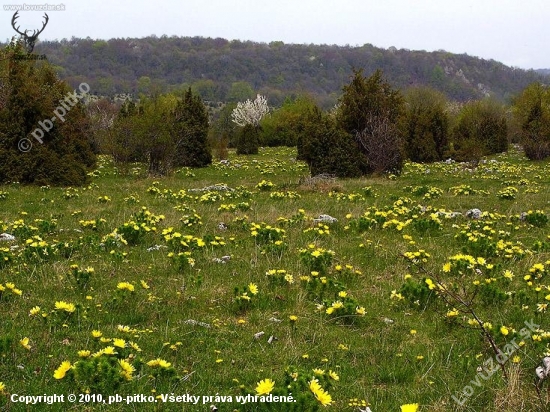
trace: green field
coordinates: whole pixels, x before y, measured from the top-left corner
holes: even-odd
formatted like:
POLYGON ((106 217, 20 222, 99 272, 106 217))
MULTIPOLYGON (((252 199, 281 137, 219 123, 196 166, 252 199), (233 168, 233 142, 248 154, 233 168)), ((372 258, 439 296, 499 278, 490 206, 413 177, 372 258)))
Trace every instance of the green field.
POLYGON ((82 188, 26 187, 15 183, 0 187, 0 229, 17 240, 0 242, 0 410, 70 410, 70 403, 26 405, 9 401, 12 395, 88 394, 90 402, 71 407, 78 410, 160 410, 207 411, 212 403, 221 411, 308 410, 358 411, 368 405, 373 412, 399 411, 402 405, 419 403, 418 411, 547 411, 548 383, 543 381, 540 398, 535 387, 535 369, 549 350, 550 326, 546 310, 550 300, 550 240, 547 219, 550 199, 550 164, 528 162, 517 149, 473 165, 452 163, 406 164, 402 175, 348 180, 325 178, 311 179, 305 164, 295 161, 295 149, 261 149, 259 156, 230 156, 228 165, 216 162, 208 168, 178 170, 172 177, 147 178, 145 166, 137 164, 120 174, 108 157, 102 157, 89 185, 82 188), (152 395, 158 402, 107 405, 97 401, 97 395, 152 395), (236 403, 236 396, 261 393, 294 397, 296 403, 236 403), (477 372, 496 363, 494 347, 510 352, 501 358, 505 372, 477 372), (198 403, 162 401, 165 395, 202 397, 198 403), (330 223, 313 221, 323 213, 338 220, 330 223), (474 207, 483 212, 478 220, 465 215, 474 207), (540 325, 526 333, 525 321, 540 325), (214 397, 203 405, 202 395, 214 397), (467 384, 472 396, 462 395, 467 384))

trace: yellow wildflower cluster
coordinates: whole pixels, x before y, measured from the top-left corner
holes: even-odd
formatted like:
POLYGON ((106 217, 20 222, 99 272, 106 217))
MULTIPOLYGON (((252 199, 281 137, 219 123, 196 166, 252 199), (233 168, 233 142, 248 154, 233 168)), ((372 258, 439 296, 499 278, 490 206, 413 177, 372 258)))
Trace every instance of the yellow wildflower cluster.
POLYGON ((309 383, 309 388, 314 395, 317 400, 324 406, 330 405, 332 402, 332 398, 330 394, 322 388, 317 379, 312 379, 309 383))
POLYGON ((68 361, 63 361, 59 367, 55 370, 53 377, 56 379, 63 379, 66 375, 66 373, 74 366, 68 361))
POLYGON ((75 305, 72 303, 67 302, 63 301, 56 301, 55 304, 55 309, 58 311, 64 311, 69 313, 73 313, 76 309, 75 305))
POLYGON ((266 275, 269 279, 283 283, 292 284, 294 283, 294 276, 283 269, 271 269, 266 272, 266 275))
POLYGON ((20 289, 16 288, 15 284, 11 282, 7 282, 3 284, 1 282, 0 285, 0 296, 2 296, 3 292, 8 291, 13 294, 18 296, 22 296, 22 292, 20 289))
POLYGON ((171 367, 171 363, 159 358, 156 358, 156 359, 149 361, 146 364, 151 367, 157 367, 165 369, 167 369, 171 367))
POLYGON ((119 282, 117 285, 117 289, 121 291, 125 291, 134 292, 135 290, 135 288, 133 284, 129 282, 119 282))
POLYGON ((405 258, 409 259, 411 262, 416 263, 426 263, 431 256, 429 253, 427 253, 424 249, 420 249, 414 252, 410 251, 406 252, 403 254, 405 258))

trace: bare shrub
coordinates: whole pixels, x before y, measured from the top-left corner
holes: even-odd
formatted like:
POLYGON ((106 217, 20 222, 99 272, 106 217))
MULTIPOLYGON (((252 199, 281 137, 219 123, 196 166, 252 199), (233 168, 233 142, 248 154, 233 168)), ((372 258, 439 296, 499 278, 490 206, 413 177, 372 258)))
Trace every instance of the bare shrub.
POLYGON ((391 122, 387 116, 370 116, 367 120, 365 129, 355 135, 356 140, 362 149, 367 159, 370 172, 377 173, 389 172, 396 173, 402 169, 403 163, 402 139, 395 123, 391 122))

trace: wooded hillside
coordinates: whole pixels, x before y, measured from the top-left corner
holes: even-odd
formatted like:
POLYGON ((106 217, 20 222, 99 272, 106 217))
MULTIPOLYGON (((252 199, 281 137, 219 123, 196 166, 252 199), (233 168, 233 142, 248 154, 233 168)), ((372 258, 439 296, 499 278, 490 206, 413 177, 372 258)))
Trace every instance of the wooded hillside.
POLYGON ((370 44, 354 47, 350 46, 285 44, 281 42, 262 43, 195 37, 146 37, 148 38, 99 40, 77 38, 39 42, 34 53, 46 54, 50 62, 57 66, 60 76, 75 87, 82 82, 88 83, 95 94, 110 95, 118 93, 130 93, 183 90, 190 86, 207 101, 237 101, 254 96, 257 91, 267 96, 271 104, 281 103, 286 96, 305 92, 316 98, 322 106, 328 107, 334 103, 352 74, 352 68, 363 68, 366 75, 381 68, 389 81, 398 88, 421 84, 431 86, 445 93, 449 98, 462 101, 490 94, 501 100, 505 101, 534 81, 546 79, 541 73, 509 67, 494 60, 486 60, 462 54, 454 54, 443 51, 429 52, 378 48, 370 44))

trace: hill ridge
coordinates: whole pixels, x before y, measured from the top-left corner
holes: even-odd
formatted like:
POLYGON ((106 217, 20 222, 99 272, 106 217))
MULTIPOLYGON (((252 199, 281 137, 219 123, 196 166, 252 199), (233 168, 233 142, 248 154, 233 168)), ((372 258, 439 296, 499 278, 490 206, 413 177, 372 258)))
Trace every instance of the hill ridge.
POLYGON ((84 81, 91 85, 92 92, 102 95, 178 90, 191 86, 207 101, 236 101, 257 92, 264 94, 275 104, 282 102, 286 96, 304 93, 312 94, 324 107, 335 103, 343 85, 349 81, 353 68, 363 68, 366 75, 381 68, 388 80, 397 87, 402 88, 413 85, 429 85, 443 92, 453 100, 464 101, 490 95, 505 102, 533 81, 544 81, 543 73, 506 66, 502 63, 462 54, 455 54, 442 50, 431 52, 391 48, 385 49, 366 44, 359 46, 288 44, 278 41, 268 43, 200 37, 148 36, 150 37, 101 40, 75 38, 40 42, 35 49, 36 53, 47 55, 50 62, 56 66, 60 76, 75 87, 84 81))

